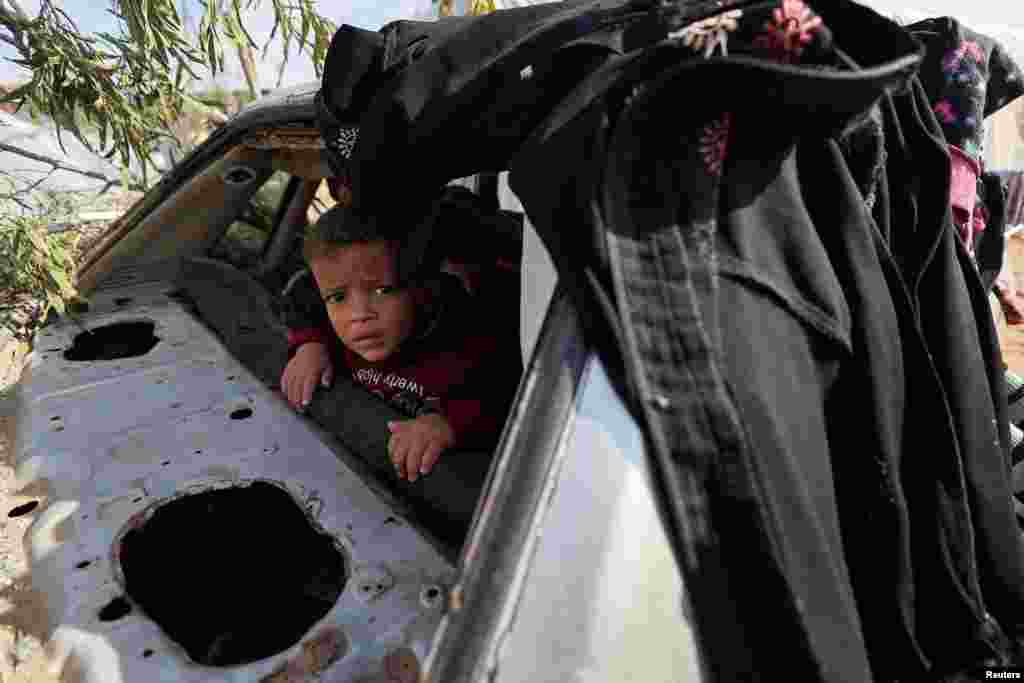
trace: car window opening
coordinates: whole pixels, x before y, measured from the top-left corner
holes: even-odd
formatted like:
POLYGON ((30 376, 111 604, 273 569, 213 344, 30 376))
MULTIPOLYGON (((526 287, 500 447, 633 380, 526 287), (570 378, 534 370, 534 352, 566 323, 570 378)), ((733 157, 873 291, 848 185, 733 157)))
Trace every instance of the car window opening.
POLYGON ((238 666, 269 657, 291 647, 336 604, 350 576, 345 558, 332 537, 314 528, 303 510, 284 489, 264 481, 245 486, 208 491, 175 499, 157 509, 146 523, 127 532, 120 544, 120 559, 127 595, 200 665, 219 667, 238 666), (267 529, 275 529, 268 554, 267 529))
POLYGON ((127 321, 101 326, 84 331, 76 335, 71 346, 65 350, 63 355, 66 360, 73 362, 105 361, 139 357, 148 354, 161 340, 155 333, 155 323, 147 321, 127 321))
MULTIPOLYGON (((346 196, 337 180, 317 174, 304 160, 276 149, 273 157, 261 161, 276 169, 260 187, 248 186, 252 199, 207 226, 210 235, 220 235, 207 250, 208 265, 189 259, 174 281, 196 305, 192 312, 216 332, 234 356, 268 387, 277 388, 290 357, 282 335, 286 309, 285 288, 308 268, 303 252, 303 240, 309 226, 346 196), (237 323, 247 320, 244 331, 237 323)), ((380 398, 360 385, 354 393, 316 389, 312 408, 303 413, 338 439, 332 446, 340 458, 411 506, 412 523, 432 536, 455 557, 480 495, 494 448, 477 441, 452 450, 450 461, 472 461, 474 472, 449 472, 451 483, 440 483, 447 476, 435 470, 416 482, 397 480, 385 453, 388 436, 387 420, 405 419, 393 405, 382 413, 380 398), (337 401, 360 404, 353 409, 326 406, 337 401), (370 441, 357 435, 369 430, 382 433, 370 441), (353 415, 363 416, 352 426, 353 415)), ((520 319, 520 263, 522 256, 521 215, 497 210, 472 190, 452 185, 444 191, 455 208, 455 221, 446 227, 441 268, 450 280, 460 284, 483 315, 455 323, 456 334, 484 331, 508 342, 508 372, 501 370, 502 384, 510 384, 509 402, 522 372, 523 360, 518 346, 520 319), (482 239, 464 239, 469 234, 482 239)), ((507 406, 490 412, 488 422, 500 419, 497 435, 508 416, 507 406)))

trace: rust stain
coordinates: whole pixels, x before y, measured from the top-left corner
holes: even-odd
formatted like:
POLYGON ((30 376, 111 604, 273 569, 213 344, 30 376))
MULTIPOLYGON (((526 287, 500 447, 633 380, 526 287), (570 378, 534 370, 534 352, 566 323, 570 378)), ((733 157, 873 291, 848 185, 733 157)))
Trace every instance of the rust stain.
POLYGON ((73 516, 69 515, 56 524, 53 528, 53 539, 55 543, 63 543, 76 535, 77 528, 75 520, 73 516))
POLYGON ((383 669, 387 683, 419 683, 420 677, 420 663, 414 652, 407 646, 393 651, 384 658, 383 669))
POLYGON ((261 680, 261 683, 301 683, 313 675, 321 673, 346 654, 349 648, 348 638, 339 627, 325 627, 317 635, 303 643, 301 652, 291 660, 287 661, 277 670, 261 680))

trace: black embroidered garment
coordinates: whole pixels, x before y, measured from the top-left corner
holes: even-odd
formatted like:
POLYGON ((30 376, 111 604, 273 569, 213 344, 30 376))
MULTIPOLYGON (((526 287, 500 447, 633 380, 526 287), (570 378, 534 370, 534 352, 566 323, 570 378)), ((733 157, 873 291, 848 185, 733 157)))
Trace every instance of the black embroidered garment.
POLYGON ((1002 45, 988 36, 975 32, 950 16, 925 20, 911 25, 907 29, 926 46, 926 54, 920 70, 921 81, 947 142, 963 150, 974 161, 982 160, 983 155, 983 120, 1024 94, 1024 74, 1002 45))
MULTIPOLYGON (((911 25, 908 30, 926 46, 926 55, 919 76, 948 145, 952 162, 950 196, 956 226, 969 253, 973 256, 988 221, 989 211, 984 208, 984 198, 992 189, 983 182, 983 144, 985 119, 1024 94, 1024 74, 1002 45, 988 36, 976 32, 950 17, 931 19, 911 25)), ((990 236, 988 249, 992 249, 990 236)))
POLYGON ((978 333, 975 283, 968 281, 949 224, 949 158, 936 141, 937 124, 915 75, 922 55, 918 43, 892 22, 848 0, 733 2, 714 0, 660 8, 650 1, 562 3, 549 14, 490 14, 480 24, 466 23, 410 55, 371 104, 353 154, 355 201, 363 210, 389 212, 396 169, 412 182, 440 183, 474 171, 510 168, 512 185, 551 255, 587 334, 644 433, 653 484, 693 610, 704 669, 712 680, 885 681, 950 680, 975 666, 1014 662, 1018 606, 1013 583, 1024 586, 1017 560, 994 557, 999 542, 1015 548, 1000 497, 1005 483, 994 404, 972 416, 966 406, 994 389, 985 362, 992 340, 978 333), (868 162, 852 172, 836 141, 859 125, 875 125, 866 146, 868 162), (539 74, 552 86, 543 100, 524 99, 539 74), (456 153, 442 154, 456 138, 464 145, 456 153))

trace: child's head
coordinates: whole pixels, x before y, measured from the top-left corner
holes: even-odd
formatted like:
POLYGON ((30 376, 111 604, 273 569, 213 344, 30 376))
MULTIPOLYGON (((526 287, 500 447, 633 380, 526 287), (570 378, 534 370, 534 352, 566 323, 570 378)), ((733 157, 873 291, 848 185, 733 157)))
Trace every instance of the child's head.
POLYGON ((377 362, 390 357, 416 331, 418 310, 425 302, 425 289, 400 282, 397 270, 398 243, 384 234, 375 220, 358 215, 346 207, 338 206, 324 213, 306 236, 303 251, 325 303, 332 326, 345 346, 368 361, 377 362))

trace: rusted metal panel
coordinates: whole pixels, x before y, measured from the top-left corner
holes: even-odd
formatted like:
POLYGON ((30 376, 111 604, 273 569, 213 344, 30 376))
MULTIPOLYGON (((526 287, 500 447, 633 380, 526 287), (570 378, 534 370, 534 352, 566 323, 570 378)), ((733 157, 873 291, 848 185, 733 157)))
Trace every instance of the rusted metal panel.
MULTIPOLYGON (((314 428, 230 356, 213 335, 168 294, 170 284, 156 284, 95 294, 85 325, 90 328, 125 320, 152 320, 159 342, 147 355, 120 360, 71 362, 62 353, 82 330, 67 322, 43 329, 18 392, 19 425, 16 452, 20 485, 42 482, 50 493, 26 535, 33 587, 45 595, 53 634, 48 650, 74 681, 112 683, 147 680, 191 682, 222 681, 383 680, 387 668, 403 671, 426 655, 455 571, 401 515, 351 471, 314 428), (125 593, 117 543, 128 530, 139 526, 170 500, 193 493, 246 485, 256 481, 272 482, 289 493, 308 515, 309 523, 334 538, 353 574, 337 602, 295 645, 277 655, 237 668, 204 667, 193 662, 125 593), (120 598, 133 608, 125 614, 109 606, 120 598)), ((274 555, 274 529, 266 529, 267 562, 287 562, 274 555)), ((202 562, 204 558, 184 556, 182 563, 202 562)), ((274 624, 274 614, 266 614, 268 629, 274 624)))

